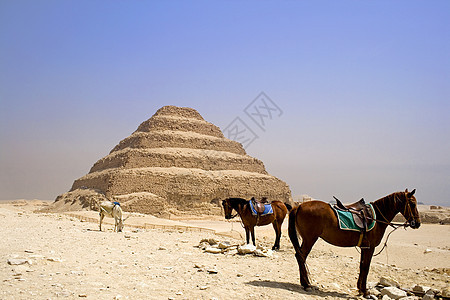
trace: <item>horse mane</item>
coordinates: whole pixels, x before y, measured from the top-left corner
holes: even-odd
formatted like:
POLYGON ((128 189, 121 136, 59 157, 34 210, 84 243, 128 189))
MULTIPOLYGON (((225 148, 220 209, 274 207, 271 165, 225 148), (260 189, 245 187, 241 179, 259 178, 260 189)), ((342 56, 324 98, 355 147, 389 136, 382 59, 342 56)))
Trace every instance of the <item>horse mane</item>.
POLYGON ((373 202, 374 206, 376 206, 379 210, 383 212, 392 211, 396 213, 400 212, 402 209, 402 205, 404 205, 406 199, 405 194, 405 192, 395 192, 393 193, 388 195, 373 202))
POLYGON ((237 208, 239 204, 243 205, 248 203, 250 201, 240 198, 228 198, 227 201, 228 199, 232 208, 237 209, 237 208))

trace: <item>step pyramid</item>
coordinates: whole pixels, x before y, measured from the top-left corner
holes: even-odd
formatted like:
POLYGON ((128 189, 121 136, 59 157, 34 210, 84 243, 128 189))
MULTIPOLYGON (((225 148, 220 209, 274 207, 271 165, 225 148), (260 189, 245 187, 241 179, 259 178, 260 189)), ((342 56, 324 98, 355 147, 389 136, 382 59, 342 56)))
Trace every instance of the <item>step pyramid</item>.
POLYGON ((163 106, 151 118, 139 125, 136 131, 113 148, 109 154, 96 162, 85 176, 75 180, 71 189, 67 195, 58 197, 56 201, 63 199, 69 202, 68 195, 78 195, 77 190, 90 190, 102 193, 108 198, 114 198, 122 203, 126 210, 144 213, 154 213, 172 206, 181 211, 189 211, 196 207, 212 205, 220 213, 220 200, 230 197, 255 198, 266 197, 273 200, 291 201, 291 193, 287 184, 281 180, 268 174, 262 161, 247 155, 243 147, 240 143, 226 138, 218 127, 207 121, 194 109, 185 107, 163 106))

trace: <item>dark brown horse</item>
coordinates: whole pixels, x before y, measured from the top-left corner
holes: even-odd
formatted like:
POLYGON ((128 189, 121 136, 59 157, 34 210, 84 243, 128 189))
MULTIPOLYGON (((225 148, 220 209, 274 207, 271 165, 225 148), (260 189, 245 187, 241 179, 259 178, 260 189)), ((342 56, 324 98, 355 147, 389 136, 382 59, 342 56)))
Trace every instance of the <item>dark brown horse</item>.
POLYGON ((233 208, 241 218, 246 234, 246 242, 249 243, 250 233, 252 238, 253 245, 256 246, 255 241, 254 226, 262 226, 272 224, 276 234, 275 244, 272 248, 274 250, 280 249, 281 226, 288 211, 293 207, 280 201, 276 201, 270 202, 274 213, 258 216, 253 215, 251 210, 249 201, 241 198, 229 198, 222 201, 226 219, 230 219, 236 216, 232 216, 233 208))
MULTIPOLYGON (((289 217, 289 224, 288 228, 289 236, 295 250, 295 255, 299 266, 300 276, 300 283, 305 289, 310 287, 305 261, 313 246, 319 237, 331 244, 342 247, 350 247, 357 246, 360 236, 360 232, 340 230, 338 226, 338 220, 335 213, 332 209, 329 204, 321 201, 308 201, 291 210, 289 217), (300 247, 297 233, 299 233, 302 239, 302 243, 300 247)), ((359 292, 365 296, 369 295, 366 287, 366 283, 372 257, 376 246, 380 244, 386 229, 396 215, 400 213, 404 216, 407 221, 404 225, 410 226, 414 229, 420 227, 420 220, 417 208, 417 202, 414 196, 415 190, 411 192, 405 191, 391 194, 372 203, 376 214, 376 224, 374 228, 365 234, 365 239, 364 243, 361 247, 360 271, 357 285, 359 292)))

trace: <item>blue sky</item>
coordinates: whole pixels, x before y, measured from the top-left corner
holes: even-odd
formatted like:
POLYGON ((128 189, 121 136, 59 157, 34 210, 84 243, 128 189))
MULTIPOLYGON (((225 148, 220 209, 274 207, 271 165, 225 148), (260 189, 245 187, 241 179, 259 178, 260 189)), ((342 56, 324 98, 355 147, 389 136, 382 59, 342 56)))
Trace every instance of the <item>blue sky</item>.
POLYGON ((307 194, 328 201, 335 195, 347 202, 359 199, 374 200, 395 191, 416 188, 418 201, 450 206, 450 54, 450 1, 40 1, 2 0, 0 8, 0 199, 32 198, 51 199, 70 189, 73 181, 87 173, 92 165, 162 106, 170 104, 195 108, 209 121, 223 129, 238 116, 253 129, 259 138, 246 148, 248 154, 263 160, 268 171, 288 183, 294 195, 307 194), (263 90, 284 113, 268 122, 264 132, 249 119, 244 110, 263 90))

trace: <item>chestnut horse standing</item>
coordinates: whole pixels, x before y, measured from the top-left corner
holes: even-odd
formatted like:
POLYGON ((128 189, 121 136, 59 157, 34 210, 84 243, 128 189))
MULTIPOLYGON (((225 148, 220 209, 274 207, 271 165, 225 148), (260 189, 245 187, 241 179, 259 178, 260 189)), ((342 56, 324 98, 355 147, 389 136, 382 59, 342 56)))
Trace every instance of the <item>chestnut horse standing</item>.
POLYGON ((267 225, 272 223, 276 236, 275 242, 272 248, 274 250, 280 249, 281 226, 288 211, 292 208, 289 204, 278 201, 272 201, 271 205, 274 213, 258 216, 253 215, 251 210, 249 201, 241 198, 229 198, 222 201, 222 205, 224 209, 226 219, 230 219, 236 216, 232 216, 232 210, 234 209, 241 218, 246 234, 246 241, 249 245, 250 232, 253 244, 256 246, 255 240, 254 227, 267 225))
MULTIPOLYGON (((338 225, 338 220, 335 213, 328 203, 320 201, 308 201, 292 209, 289 215, 289 224, 288 228, 289 236, 295 250, 295 255, 299 266, 300 276, 300 283, 305 288, 310 287, 305 261, 313 246, 319 237, 331 244, 342 247, 350 247, 357 246, 360 236, 360 232, 341 230, 338 225), (300 247, 297 233, 299 233, 302 239, 302 243, 300 247)), ((361 249, 360 271, 357 285, 359 292, 365 296, 369 295, 366 287, 366 283, 372 257, 376 246, 380 244, 386 229, 393 219, 399 212, 404 216, 407 221, 403 226, 411 226, 414 230, 420 226, 420 220, 417 208, 417 202, 414 196, 415 189, 410 193, 406 188, 405 192, 398 192, 391 194, 372 203, 376 216, 376 224, 372 230, 366 233, 365 244, 361 249)))

